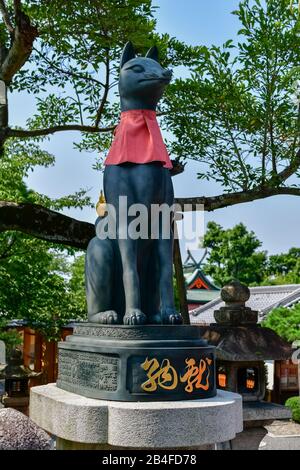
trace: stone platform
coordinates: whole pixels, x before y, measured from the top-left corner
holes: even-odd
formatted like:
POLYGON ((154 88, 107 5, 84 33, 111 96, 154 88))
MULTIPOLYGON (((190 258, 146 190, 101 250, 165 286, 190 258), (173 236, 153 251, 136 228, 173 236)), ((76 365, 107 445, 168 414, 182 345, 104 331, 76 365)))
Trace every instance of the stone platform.
POLYGON ((283 421, 275 421, 271 424, 266 426, 268 433, 260 444, 259 450, 300 450, 300 424, 298 424, 289 420, 283 421))
POLYGON ((198 326, 180 325, 147 325, 139 326, 86 324, 76 324, 73 334, 58 344, 59 353, 57 386, 61 389, 87 397, 105 400, 128 401, 166 401, 207 399, 216 395, 215 370, 215 348, 201 338, 201 330, 198 326))
POLYGON ((218 390, 217 395, 211 398, 197 400, 152 402, 122 402, 92 399, 60 389, 55 383, 31 388, 30 405, 30 417, 38 425, 51 434, 57 436, 57 449, 122 449, 126 448, 141 449, 193 449, 214 448, 214 444, 231 440, 243 430, 242 400, 240 395, 218 390))
POLYGON ((243 402, 243 414, 244 428, 243 432, 236 437, 231 443, 231 450, 257 450, 261 448, 261 445, 268 431, 267 428, 274 420, 285 420, 291 418, 291 413, 290 409, 282 405, 261 401, 255 402, 243 402))

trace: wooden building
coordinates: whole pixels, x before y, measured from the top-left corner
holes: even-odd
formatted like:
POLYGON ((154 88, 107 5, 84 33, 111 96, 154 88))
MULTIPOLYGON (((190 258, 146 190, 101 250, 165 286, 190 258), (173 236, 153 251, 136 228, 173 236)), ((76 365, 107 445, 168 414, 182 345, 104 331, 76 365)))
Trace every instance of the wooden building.
POLYGON ((185 278, 187 295, 188 309, 190 311, 213 300, 218 297, 220 293, 220 289, 214 285, 202 271, 201 266, 206 255, 206 251, 200 262, 197 262, 188 249, 186 260, 183 265, 183 269, 185 278))
MULTIPOLYGON (((56 382, 57 374, 57 341, 49 341, 44 338, 41 333, 26 326, 26 323, 21 320, 14 320, 9 323, 8 328, 13 328, 18 331, 22 339, 22 345, 24 365, 37 372, 43 372, 41 376, 35 379, 31 379, 30 386, 50 383, 52 382, 56 382)), ((61 340, 63 341, 68 335, 72 334, 73 328, 72 322, 61 329, 61 340)))

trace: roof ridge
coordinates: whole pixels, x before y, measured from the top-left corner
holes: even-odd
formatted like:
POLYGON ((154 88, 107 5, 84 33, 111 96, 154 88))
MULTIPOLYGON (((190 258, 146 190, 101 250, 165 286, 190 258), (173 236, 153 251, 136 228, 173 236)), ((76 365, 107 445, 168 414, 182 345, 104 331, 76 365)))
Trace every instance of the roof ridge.
POLYGON ((255 286, 249 287, 250 291, 254 292, 253 291, 255 290, 262 291, 266 289, 275 290, 285 290, 289 288, 294 288, 295 291, 299 289, 300 288, 300 284, 283 284, 281 285, 277 285, 259 286, 255 286))
POLYGON ((218 304, 223 302, 221 298, 222 297, 219 297, 207 303, 200 307, 190 311, 190 314, 194 316, 198 316, 202 311, 203 310, 207 310, 208 305, 209 307, 210 308, 218 304))
MULTIPOLYGON (((300 284, 289 284, 291 285, 267 286, 259 286, 250 288, 250 294, 254 296, 253 308, 259 312, 260 321, 265 318, 268 313, 275 308, 282 306, 288 307, 295 303, 300 302, 300 284), (273 297, 275 293, 275 302, 273 297), (263 306, 267 304, 267 308, 263 306), (277 293, 277 300, 276 298, 277 293)), ((213 313, 223 302, 220 296, 219 297, 197 308, 190 311, 191 317, 195 319, 198 318, 200 322, 205 316, 211 317, 213 313)), ((250 298, 250 306, 251 304, 251 296, 250 298)), ((249 305, 247 301, 246 305, 249 305)))
POLYGON ((272 304, 268 307, 262 310, 261 311, 261 315, 263 316, 270 311, 281 306, 286 306, 283 304, 287 304, 289 300, 294 300, 292 299, 296 296, 297 297, 300 292, 300 285, 299 288, 292 292, 287 295, 280 300, 272 304))

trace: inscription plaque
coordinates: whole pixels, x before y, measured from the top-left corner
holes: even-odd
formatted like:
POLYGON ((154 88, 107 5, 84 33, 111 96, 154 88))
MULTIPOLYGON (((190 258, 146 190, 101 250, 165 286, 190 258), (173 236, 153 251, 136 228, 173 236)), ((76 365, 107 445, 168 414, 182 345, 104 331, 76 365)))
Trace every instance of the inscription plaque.
POLYGON ((59 353, 59 360, 58 381, 78 387, 90 388, 93 389, 107 391, 113 391, 117 390, 118 384, 118 376, 119 362, 118 358, 108 355, 83 352, 60 350, 59 353))

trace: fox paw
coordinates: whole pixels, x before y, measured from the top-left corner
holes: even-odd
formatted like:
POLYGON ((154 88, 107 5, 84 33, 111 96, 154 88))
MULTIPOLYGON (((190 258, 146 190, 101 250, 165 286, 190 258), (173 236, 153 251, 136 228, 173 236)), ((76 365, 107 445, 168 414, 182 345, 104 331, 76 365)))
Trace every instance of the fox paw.
POLYGON ((124 316, 123 321, 124 325, 141 325, 146 324, 147 320, 146 316, 141 310, 137 309, 130 309, 128 310, 127 310, 124 316))
POLYGON ((183 319, 180 313, 177 312, 176 309, 172 308, 165 308, 161 313, 162 319, 162 323, 165 324, 174 325, 178 325, 183 323, 183 319))
POLYGON ((112 310, 107 311, 94 314, 89 316, 89 321, 93 323, 106 324, 118 324, 119 320, 118 316, 116 312, 112 310))

